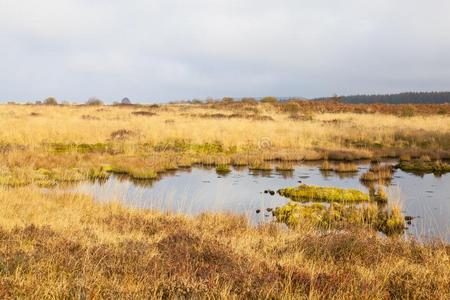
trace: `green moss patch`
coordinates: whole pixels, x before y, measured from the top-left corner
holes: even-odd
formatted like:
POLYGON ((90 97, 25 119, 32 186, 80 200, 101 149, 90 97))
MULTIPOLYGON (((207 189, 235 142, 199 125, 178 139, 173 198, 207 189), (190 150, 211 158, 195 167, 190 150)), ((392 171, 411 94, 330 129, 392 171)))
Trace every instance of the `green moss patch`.
POLYGON ((352 189, 345 189, 330 187, 323 187, 304 185, 299 185, 301 186, 281 189, 277 192, 281 195, 291 199, 291 200, 301 202, 312 202, 316 201, 323 202, 366 202, 370 200, 369 195, 362 192, 358 190, 352 189))

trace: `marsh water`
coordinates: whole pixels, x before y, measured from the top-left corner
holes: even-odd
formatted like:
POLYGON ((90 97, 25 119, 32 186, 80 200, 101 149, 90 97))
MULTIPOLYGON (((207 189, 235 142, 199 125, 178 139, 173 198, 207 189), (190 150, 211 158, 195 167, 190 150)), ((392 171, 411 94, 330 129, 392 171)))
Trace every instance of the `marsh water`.
MULTIPOLYGON (((218 175, 213 168, 194 167, 162 175, 158 180, 150 181, 132 181, 125 177, 114 175, 104 182, 84 182, 75 187, 76 191, 92 195, 97 201, 107 201, 116 200, 133 207, 194 215, 206 212, 228 212, 246 215, 253 224, 274 220, 269 210, 285 204, 290 201, 276 193, 272 195, 269 191, 276 191, 281 188, 295 186, 301 183, 314 185, 358 189, 368 193, 368 189, 358 180, 361 174, 368 170, 369 163, 360 163, 358 172, 344 175, 336 173, 325 173, 320 170, 320 163, 298 164, 293 172, 263 172, 251 171, 247 168, 238 168, 226 175, 218 175)), ((386 190, 389 197, 389 203, 400 202, 405 215, 414 217, 407 229, 407 234, 422 239, 438 238, 450 241, 450 174, 436 176, 432 174, 416 175, 396 170, 394 177, 386 190)))

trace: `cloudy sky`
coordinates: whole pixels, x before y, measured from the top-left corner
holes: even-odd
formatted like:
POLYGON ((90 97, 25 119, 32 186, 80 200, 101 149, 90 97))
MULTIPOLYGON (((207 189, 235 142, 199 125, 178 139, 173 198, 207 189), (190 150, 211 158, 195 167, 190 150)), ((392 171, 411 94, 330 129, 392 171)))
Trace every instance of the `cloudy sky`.
POLYGON ((229 96, 237 97, 270 95, 315 97, 335 94, 379 93, 415 90, 450 90, 450 1, 446 0, 223 0, 94 0, 0 0, 0 100, 35 101, 52 95, 62 100, 83 102, 92 95, 110 102, 126 97, 142 102, 159 102, 171 100, 229 96))

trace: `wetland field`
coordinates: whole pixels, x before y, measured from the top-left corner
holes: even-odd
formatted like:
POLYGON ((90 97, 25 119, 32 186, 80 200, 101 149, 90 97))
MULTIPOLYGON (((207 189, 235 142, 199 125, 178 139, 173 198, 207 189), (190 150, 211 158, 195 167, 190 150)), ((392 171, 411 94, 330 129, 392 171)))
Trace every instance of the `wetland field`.
POLYGON ((185 102, 156 105, 28 105, 10 104, 0 105, 0 282, 0 299, 27 298, 172 298, 419 299, 450 299, 450 104, 346 104, 335 101, 278 101, 271 96, 258 101, 253 99, 185 102))

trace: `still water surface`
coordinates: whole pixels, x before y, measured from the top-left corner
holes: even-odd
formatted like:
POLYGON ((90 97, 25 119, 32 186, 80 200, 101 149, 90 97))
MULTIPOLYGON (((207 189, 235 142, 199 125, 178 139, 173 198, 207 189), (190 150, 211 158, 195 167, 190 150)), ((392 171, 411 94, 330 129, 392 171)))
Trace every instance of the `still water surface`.
MULTIPOLYGON (((253 172, 246 168, 234 169, 226 176, 216 174, 215 169, 196 167, 163 175, 161 179, 150 182, 135 182, 117 176, 113 176, 105 182, 85 182, 76 186, 74 190, 91 195, 98 201, 107 201, 116 200, 133 207, 182 213, 194 215, 204 212, 230 212, 246 215, 253 224, 270 221, 272 217, 266 208, 273 208, 286 204, 289 200, 277 194, 272 195, 263 191, 268 190, 276 191, 281 188, 299 185, 300 181, 305 184, 346 188, 354 188, 368 193, 368 188, 360 183, 359 178, 369 167, 368 163, 360 164, 358 173, 348 174, 344 176, 334 173, 325 174, 319 170, 320 163, 309 163, 296 166, 294 172, 253 172)), ((387 188, 390 203, 400 202, 406 215, 416 217, 408 228, 407 233, 421 239, 441 238, 450 242, 450 173, 439 177, 432 174, 420 176, 397 170, 391 183, 387 188)))

